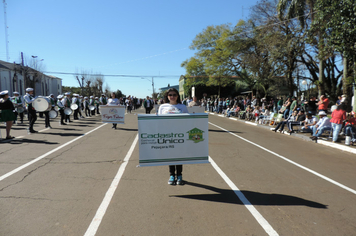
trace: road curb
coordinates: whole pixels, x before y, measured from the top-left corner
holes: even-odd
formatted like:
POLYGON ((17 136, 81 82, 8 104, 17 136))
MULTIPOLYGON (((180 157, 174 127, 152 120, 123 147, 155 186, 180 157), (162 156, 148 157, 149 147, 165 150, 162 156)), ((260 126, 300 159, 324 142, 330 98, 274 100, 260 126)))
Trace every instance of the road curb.
MULTIPOLYGON (((318 139, 318 141, 316 142, 312 140, 307 136, 299 134, 294 133, 290 134, 286 132, 282 132, 282 134, 290 136, 298 137, 299 138, 309 142, 314 142, 321 145, 327 146, 333 148, 351 153, 356 154, 356 149, 348 146, 330 142, 318 139)), ((233 120, 250 125, 267 129, 271 130, 273 129, 269 126, 267 126, 263 125, 248 121, 240 120, 235 118, 229 117, 226 118, 233 120)), ((215 115, 215 113, 207 112, 207 113, 211 115, 215 115)), ((226 117, 224 116, 219 114, 218 116, 221 117, 226 117)))

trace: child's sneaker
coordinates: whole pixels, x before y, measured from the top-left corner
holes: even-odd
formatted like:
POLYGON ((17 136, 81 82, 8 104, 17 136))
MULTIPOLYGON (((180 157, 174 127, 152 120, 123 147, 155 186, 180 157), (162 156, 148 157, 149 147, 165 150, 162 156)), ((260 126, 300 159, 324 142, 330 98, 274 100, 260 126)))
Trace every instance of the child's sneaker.
POLYGON ((170 185, 173 185, 175 181, 175 177, 172 175, 171 175, 168 181, 169 186, 170 185))
POLYGON ((180 176, 177 176, 177 185, 182 185, 183 183, 182 175, 178 175, 180 176))

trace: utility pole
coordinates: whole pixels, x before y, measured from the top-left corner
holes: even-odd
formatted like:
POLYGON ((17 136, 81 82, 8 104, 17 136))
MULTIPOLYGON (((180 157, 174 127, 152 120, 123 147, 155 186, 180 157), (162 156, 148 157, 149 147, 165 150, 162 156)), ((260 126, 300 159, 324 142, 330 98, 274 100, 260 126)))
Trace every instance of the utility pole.
POLYGON ((8 41, 8 33, 7 18, 7 14, 6 10, 7 8, 7 4, 5 0, 3 0, 4 13, 4 17, 5 31, 6 52, 6 56, 7 62, 10 62, 9 52, 8 41))

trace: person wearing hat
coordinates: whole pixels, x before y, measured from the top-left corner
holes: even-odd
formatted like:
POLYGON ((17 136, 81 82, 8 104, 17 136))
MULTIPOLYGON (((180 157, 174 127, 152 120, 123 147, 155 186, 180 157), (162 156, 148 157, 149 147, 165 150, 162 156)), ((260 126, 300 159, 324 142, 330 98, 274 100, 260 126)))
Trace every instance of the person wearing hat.
POLYGON ((86 117, 89 117, 87 116, 91 117, 91 112, 89 108, 89 101, 88 97, 84 97, 84 100, 83 105, 86 117))
POLYGON ((6 124, 6 139, 12 139, 15 137, 10 136, 10 134, 11 128, 15 119, 14 109, 15 111, 15 109, 13 104, 9 98, 8 91, 6 90, 1 92, 0 93, 0 111, 1 109, 0 118, 0 122, 5 122, 6 124))
POLYGON ((26 94, 24 97, 24 99, 27 105, 28 116, 29 122, 29 132, 32 133, 36 133, 39 131, 35 131, 33 128, 35 121, 36 123, 37 118, 36 111, 32 104, 35 99, 34 95, 33 94, 33 88, 26 88, 26 94))
MULTIPOLYGON (((95 101, 93 96, 90 96, 89 105, 91 106, 95 106, 95 101)), ((95 116, 95 110, 94 108, 91 112, 91 115, 94 116, 95 116)))
POLYGON ((64 123, 65 116, 64 111, 65 106, 63 105, 62 100, 64 96, 62 95, 58 95, 57 98, 57 106, 58 106, 61 118, 60 121, 60 125, 66 125, 68 124, 64 123))
MULTIPOLYGON (((96 109, 97 114, 100 114, 99 109, 100 101, 99 103, 99 98, 97 97, 95 97, 95 101, 94 102, 96 109)), ((95 116, 95 112, 94 110, 94 114, 95 116)))
POLYGON ((16 91, 12 94, 14 94, 14 96, 11 100, 14 105, 15 109, 15 122, 13 123, 16 123, 18 114, 20 117, 21 125, 23 122, 24 114, 23 109, 20 113, 19 110, 19 109, 24 108, 24 103, 22 98, 20 97, 18 92, 16 91))
POLYGON ((78 113, 80 117, 80 118, 84 118, 84 117, 81 112, 84 108, 83 107, 83 96, 80 95, 78 99, 79 100, 78 113))
MULTIPOLYGON (((62 102, 65 107, 66 108, 70 108, 71 106, 70 92, 66 92, 64 97, 62 101, 62 102)), ((70 115, 65 115, 65 122, 73 122, 70 119, 70 115)))
POLYGON ((74 119, 75 120, 79 120, 78 115, 79 107, 79 103, 80 105, 78 97, 79 95, 74 93, 73 96, 72 100, 72 104, 77 104, 77 109, 74 110, 74 115, 73 113, 74 119))
MULTIPOLYGON (((42 113, 45 115, 45 128, 48 128, 52 129, 51 125, 50 127, 50 122, 49 111, 46 111, 42 113)), ((54 109, 55 105, 54 96, 53 94, 49 94, 51 95, 47 97, 50 101, 51 105, 51 109, 54 109)))
POLYGON ((309 138, 313 139, 311 140, 317 140, 319 136, 320 137, 323 132, 327 130, 331 130, 331 124, 330 120, 327 116, 326 112, 324 111, 319 111, 318 116, 319 114, 320 119, 316 125, 314 127, 313 125, 312 132, 313 136, 309 138))

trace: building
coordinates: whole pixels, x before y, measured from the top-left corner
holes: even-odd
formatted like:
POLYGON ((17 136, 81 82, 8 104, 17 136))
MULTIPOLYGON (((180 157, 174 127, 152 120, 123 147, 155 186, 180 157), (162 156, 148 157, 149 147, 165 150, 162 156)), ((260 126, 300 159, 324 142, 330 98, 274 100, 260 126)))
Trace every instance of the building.
POLYGON ((160 88, 159 87, 160 93, 165 91, 169 89, 169 88, 173 88, 178 90, 179 92, 179 85, 176 85, 170 86, 169 83, 167 87, 164 87, 160 88))
POLYGON ((22 95, 26 94, 25 90, 28 86, 33 88, 36 96, 40 95, 47 96, 50 94, 57 96, 62 93, 62 79, 54 76, 46 75, 40 72, 29 67, 14 63, 10 63, 0 60, 0 91, 7 90, 9 91, 9 95, 12 96, 14 91, 18 91, 22 95))

